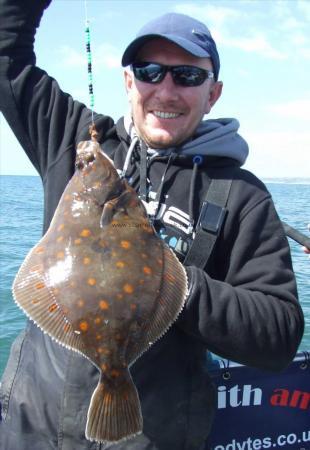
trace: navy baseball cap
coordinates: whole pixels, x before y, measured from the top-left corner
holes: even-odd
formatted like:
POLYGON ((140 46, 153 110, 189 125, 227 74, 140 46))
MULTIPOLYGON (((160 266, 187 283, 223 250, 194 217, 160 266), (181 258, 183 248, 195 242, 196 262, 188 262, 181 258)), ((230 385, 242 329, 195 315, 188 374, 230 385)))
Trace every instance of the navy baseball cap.
POLYGON ((163 38, 174 43, 193 55, 199 57, 209 57, 212 61, 215 80, 217 80, 219 75, 220 63, 218 52, 214 41, 208 28, 201 22, 193 18, 183 14, 175 13, 168 13, 149 22, 139 31, 135 39, 129 44, 124 53, 122 59, 122 66, 124 67, 133 63, 140 48, 147 42, 155 38, 163 38))

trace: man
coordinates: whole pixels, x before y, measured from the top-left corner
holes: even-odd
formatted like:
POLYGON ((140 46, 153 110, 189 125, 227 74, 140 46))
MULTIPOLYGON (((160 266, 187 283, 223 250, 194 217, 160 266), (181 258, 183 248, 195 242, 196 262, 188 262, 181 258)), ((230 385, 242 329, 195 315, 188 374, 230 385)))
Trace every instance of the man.
MULTIPOLYGON (((156 229, 183 262, 192 241, 205 194, 212 178, 234 179, 227 204, 228 214, 214 250, 205 267, 187 266, 189 293, 184 310, 178 320, 167 333, 136 361, 130 370, 140 396, 144 421, 143 434, 133 439, 112 446, 86 441, 84 434, 87 410, 91 394, 98 381, 98 372, 86 359, 59 346, 30 322, 14 343, 1 386, 2 419, 1 430, 1 449, 10 450, 151 449, 156 450, 203 449, 211 427, 215 406, 214 390, 206 370, 206 349, 226 358, 263 369, 280 370, 288 365, 294 356, 303 333, 303 316, 298 303, 288 244, 269 194, 262 183, 250 173, 239 168, 247 157, 247 145, 237 133, 238 121, 226 119, 207 121, 202 120, 221 95, 222 83, 218 80, 220 64, 215 43, 205 25, 187 16, 170 13, 146 25, 124 52, 125 79, 132 115, 115 123, 107 116, 95 114, 99 142, 144 201, 156 229)), ((86 107, 62 92, 55 81, 34 65, 33 38, 44 8, 48 6, 50 0, 0 0, 1 61, 0 96, 1 110, 43 180, 45 201, 44 226, 46 230, 62 193, 74 170, 75 149, 78 142, 87 139, 91 113, 86 107)))

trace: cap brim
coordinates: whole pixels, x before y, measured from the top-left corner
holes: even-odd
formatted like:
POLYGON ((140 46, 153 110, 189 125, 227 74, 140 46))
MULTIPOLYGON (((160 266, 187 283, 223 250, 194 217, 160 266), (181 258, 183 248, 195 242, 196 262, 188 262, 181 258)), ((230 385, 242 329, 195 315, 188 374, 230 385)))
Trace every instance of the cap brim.
POLYGON ((195 56, 200 57, 212 57, 208 52, 204 50, 199 46, 188 40, 177 36, 166 34, 149 34, 136 38, 126 49, 123 55, 121 63, 123 67, 127 66, 131 64, 135 61, 136 56, 141 47, 147 42, 155 38, 160 38, 165 39, 170 42, 174 43, 182 48, 186 51, 195 56))

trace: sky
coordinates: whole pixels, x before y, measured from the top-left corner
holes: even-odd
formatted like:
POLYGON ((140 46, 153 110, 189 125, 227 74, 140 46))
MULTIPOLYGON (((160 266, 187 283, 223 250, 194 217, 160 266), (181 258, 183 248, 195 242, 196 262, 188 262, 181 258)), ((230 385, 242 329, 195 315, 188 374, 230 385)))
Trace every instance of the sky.
MULTIPOLYGON (((240 134, 249 142, 250 154, 244 167, 262 178, 277 177, 310 177, 310 81, 310 0, 205 0, 201 1, 137 0, 87 0, 87 15, 90 21, 94 82, 95 110, 111 116, 116 120, 128 111, 128 105, 120 62, 123 51, 146 22, 159 15, 173 11, 190 15, 204 22, 209 28, 217 44, 221 60, 220 78, 224 85, 222 96, 209 114, 209 118, 234 117, 240 121, 240 134)), ((35 48, 37 56, 37 64, 57 80, 63 90, 84 103, 89 104, 85 43, 85 0, 53 0, 50 7, 46 10, 36 37, 35 48)), ((1 115, 0 120, 0 174, 35 175, 36 173, 1 115)))

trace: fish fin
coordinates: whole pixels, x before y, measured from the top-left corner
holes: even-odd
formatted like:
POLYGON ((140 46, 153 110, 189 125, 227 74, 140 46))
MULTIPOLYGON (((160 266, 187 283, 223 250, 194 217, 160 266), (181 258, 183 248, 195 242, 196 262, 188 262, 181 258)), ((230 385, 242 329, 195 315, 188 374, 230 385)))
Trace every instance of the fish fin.
POLYGON ((140 344, 135 344, 132 348, 128 348, 128 363, 134 361, 155 342, 166 333, 171 326, 176 320, 183 308, 187 297, 187 277, 185 269, 172 251, 162 241, 163 249, 163 259, 164 261, 162 279, 162 284, 156 300, 155 308, 150 315, 151 319, 146 324, 144 338, 140 344))
POLYGON ((176 320, 184 306, 187 295, 187 277, 185 269, 172 251, 163 243, 164 260, 163 279, 161 289, 156 304, 156 308, 146 335, 147 341, 149 345, 162 336, 176 320))
POLYGON ((137 391, 129 373, 128 369, 124 369, 118 377, 117 384, 112 382, 104 377, 101 378, 92 396, 87 416, 86 432, 85 433, 87 439, 91 441, 115 443, 129 438, 141 433, 143 423, 140 403, 137 391))
POLYGON ((100 226, 103 227, 110 224, 112 220, 121 216, 121 217, 125 215, 135 221, 140 216, 147 218, 146 212, 144 207, 140 200, 137 197, 136 193, 133 189, 126 185, 126 190, 122 192, 116 197, 112 198, 112 199, 105 203, 101 217, 100 226))
POLYGON ((113 200, 106 202, 103 208, 103 209, 100 221, 100 227, 102 228, 105 226, 109 225, 112 220, 115 213, 115 203, 114 198, 113 200))
POLYGON ((56 298, 51 289, 47 285, 43 275, 35 266, 31 266, 26 258, 24 263, 21 267, 13 283, 13 297, 18 306, 24 311, 27 316, 37 324, 42 330, 59 343, 66 347, 76 351, 85 353, 83 349, 83 343, 81 337, 75 333, 71 324, 65 315, 61 307, 57 302, 56 298))

